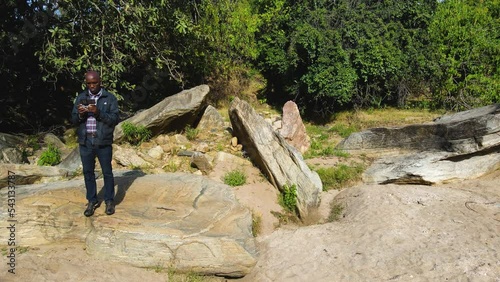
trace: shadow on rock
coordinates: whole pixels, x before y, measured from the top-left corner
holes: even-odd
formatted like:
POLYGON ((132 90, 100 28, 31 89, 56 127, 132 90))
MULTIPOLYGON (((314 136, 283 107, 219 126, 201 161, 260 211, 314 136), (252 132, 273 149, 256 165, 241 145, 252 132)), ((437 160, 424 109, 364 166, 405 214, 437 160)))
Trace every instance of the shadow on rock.
MULTIPOLYGON (((142 170, 133 170, 131 171, 119 172, 115 172, 114 175, 115 184, 116 190, 115 194, 114 203, 116 206, 123 202, 124 199, 128 190, 132 184, 137 178, 142 177, 146 175, 142 170)), ((104 189, 100 189, 98 195, 98 199, 103 199, 104 195, 104 189)))

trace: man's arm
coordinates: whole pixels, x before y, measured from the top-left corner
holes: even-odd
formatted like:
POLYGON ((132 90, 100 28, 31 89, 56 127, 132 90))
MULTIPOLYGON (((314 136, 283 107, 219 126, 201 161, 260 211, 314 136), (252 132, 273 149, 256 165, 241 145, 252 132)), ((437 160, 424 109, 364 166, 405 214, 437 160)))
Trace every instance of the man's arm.
POLYGON ((118 102, 115 96, 109 93, 108 96, 110 97, 109 101, 110 105, 110 109, 109 112, 104 112, 98 111, 95 116, 97 120, 107 124, 107 125, 112 126, 116 126, 119 120, 119 113, 118 102))

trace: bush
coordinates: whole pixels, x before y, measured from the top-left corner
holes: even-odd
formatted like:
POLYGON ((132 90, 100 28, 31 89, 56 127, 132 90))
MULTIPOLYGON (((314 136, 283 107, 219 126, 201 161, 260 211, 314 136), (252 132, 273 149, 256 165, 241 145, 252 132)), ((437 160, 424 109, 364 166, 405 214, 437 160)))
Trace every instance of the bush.
POLYGON ((42 152, 42 153, 37 163, 38 165, 43 166, 52 166, 60 163, 61 161, 61 154, 59 149, 53 145, 49 144, 48 148, 42 152))
POLYGON ((244 172, 237 170, 232 170, 234 171, 227 172, 224 176, 223 180, 225 184, 232 186, 240 186, 246 183, 246 176, 244 173, 244 172))
POLYGON ((141 143, 149 140, 152 136, 152 134, 150 130, 143 126, 137 126, 129 122, 125 122, 121 125, 124 135, 126 141, 133 145, 137 145, 141 144, 141 143))
POLYGON ((282 206, 289 212, 294 213, 296 212, 297 198, 297 194, 296 185, 294 184, 292 185, 285 185, 283 186, 283 190, 281 194, 279 202, 281 206, 282 206))

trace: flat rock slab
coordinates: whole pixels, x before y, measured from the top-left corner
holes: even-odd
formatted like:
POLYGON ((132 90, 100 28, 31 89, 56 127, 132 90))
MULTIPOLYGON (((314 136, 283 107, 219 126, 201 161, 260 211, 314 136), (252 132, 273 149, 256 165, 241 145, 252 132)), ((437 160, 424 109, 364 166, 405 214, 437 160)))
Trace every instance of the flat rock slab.
POLYGON ((150 267, 166 264, 180 271, 227 276, 244 276, 256 262, 254 258, 255 246, 251 231, 251 213, 237 202, 229 186, 211 181, 204 177, 177 173, 176 174, 154 175, 135 179, 132 184, 135 189, 127 189, 124 202, 119 205, 116 215, 96 217, 92 222, 93 228, 86 240, 89 253, 94 255, 127 262, 140 267, 150 267))
POLYGON ((240 281, 288 281, 491 281, 497 281, 500 276, 500 191, 492 184, 500 179, 496 178, 490 183, 483 185, 479 182, 470 181, 453 186, 441 186, 437 187, 408 185, 365 185, 346 189, 336 196, 335 202, 344 207, 343 218, 337 222, 300 228, 296 230, 279 230, 261 240, 260 244, 262 249, 259 261, 253 271, 240 281))
MULTIPOLYGON (((85 205, 83 181, 70 181, 69 187, 63 184, 32 187, 28 186, 18 188, 16 197, 17 203, 17 240, 25 246, 33 246, 65 241, 85 242, 87 250, 91 255, 117 262, 122 262, 141 267, 171 267, 180 272, 192 272, 201 274, 240 277, 248 273, 255 264, 256 246, 251 232, 252 220, 250 211, 239 204, 230 187, 201 176, 179 173, 172 174, 142 175, 133 174, 115 177, 117 186, 116 213, 112 216, 104 215, 104 205, 97 209, 95 215, 89 218, 82 216, 85 205)), ((0 220, 7 223, 7 209, 3 209, 0 214, 0 220)), ((0 190, 1 201, 7 203, 7 190, 0 190)), ((0 240, 7 242, 7 232, 1 232, 0 240)), ((97 187, 102 187, 101 179, 97 187)))

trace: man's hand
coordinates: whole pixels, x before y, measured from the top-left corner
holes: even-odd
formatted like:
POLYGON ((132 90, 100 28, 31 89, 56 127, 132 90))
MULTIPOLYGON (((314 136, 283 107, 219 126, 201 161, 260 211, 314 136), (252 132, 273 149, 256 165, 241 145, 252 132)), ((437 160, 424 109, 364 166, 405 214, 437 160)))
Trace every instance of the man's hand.
POLYGON ((87 109, 87 111, 95 114, 98 114, 98 109, 95 104, 90 104, 87 109))
POLYGON ((86 111, 87 113, 88 109, 87 107, 82 105, 83 104, 79 104, 77 108, 79 115, 81 115, 82 116, 86 111))

